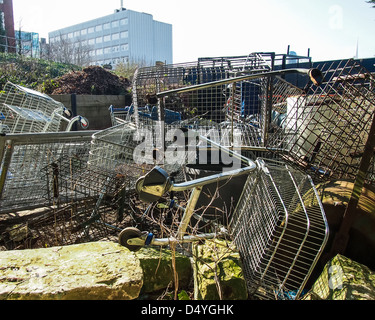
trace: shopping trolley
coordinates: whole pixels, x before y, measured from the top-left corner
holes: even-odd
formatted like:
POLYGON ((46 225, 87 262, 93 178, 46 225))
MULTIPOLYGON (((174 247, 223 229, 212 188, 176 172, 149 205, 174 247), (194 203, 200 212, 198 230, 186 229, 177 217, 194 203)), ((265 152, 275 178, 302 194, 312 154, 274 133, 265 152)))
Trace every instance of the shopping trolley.
MULTIPOLYGON (((285 160, 303 169, 317 181, 332 179, 343 179, 354 180, 357 174, 368 137, 375 109, 374 98, 374 77, 360 65, 358 61, 352 60, 346 60, 318 66, 323 72, 324 80, 320 86, 312 88, 307 95, 298 95, 287 98, 287 110, 286 115, 279 126, 269 135, 268 147, 273 150, 285 160)), ((374 182, 374 161, 372 161, 371 167, 367 175, 367 182, 374 182)))
POLYGON ((87 129, 89 124, 87 119, 79 115, 72 118, 72 113, 61 103, 56 101, 50 97, 37 91, 7 82, 0 96, 0 133, 25 133, 48 132, 55 132, 62 131, 62 122, 66 122, 66 131, 70 131, 74 123, 79 123, 83 129, 87 129))
POLYGON ((77 131, 67 132, 24 133, 0 135, 0 213, 29 209, 46 205, 52 205, 56 203, 56 198, 52 195, 57 195, 58 191, 52 187, 57 184, 52 178, 58 174, 58 170, 63 170, 57 166, 61 161, 67 164, 66 172, 76 172, 77 164, 87 162, 90 148, 93 131, 77 131), (46 174, 51 171, 50 175, 46 174))
POLYGON ((0 225, 0 245, 4 247, 8 250, 27 249, 34 249, 57 246, 63 246, 88 242, 109 240, 111 236, 115 236, 119 231, 115 228, 120 226, 121 222, 117 220, 117 214, 119 210, 119 204, 114 201, 98 201, 98 197, 86 197, 56 206, 50 206, 42 207, 29 216, 26 221, 19 219, 12 224, 10 220, 5 224, 0 225))
POLYGON ((234 138, 230 131, 238 128, 243 132, 241 145, 243 150, 266 150, 266 146, 270 147, 268 136, 278 127, 286 116, 287 107, 287 98, 303 94, 304 90, 288 82, 283 78, 293 75, 302 75, 305 79, 305 86, 310 82, 316 85, 320 83, 321 73, 316 69, 305 69, 301 68, 274 70, 258 55, 249 57, 239 65, 229 61, 219 63, 211 61, 199 61, 198 67, 192 64, 150 67, 138 69, 134 77, 133 88, 134 122, 138 123, 143 121, 138 111, 147 106, 157 108, 158 120, 167 122, 167 110, 179 114, 180 119, 176 119, 179 124, 187 128, 200 131, 221 130, 226 131, 229 140, 221 145, 230 146, 234 138))
MULTIPOLYGON (((255 298, 266 299, 296 299, 301 296, 304 287, 327 242, 328 236, 328 226, 323 208, 311 178, 299 171, 294 170, 283 163, 260 159, 253 161, 229 149, 223 147, 207 139, 211 152, 215 149, 239 160, 241 165, 236 168, 185 182, 175 183, 164 169, 157 166, 136 182, 136 190, 141 200, 147 202, 165 202, 167 193, 191 190, 190 196, 184 208, 172 197, 169 201, 169 208, 183 211, 183 215, 177 229, 168 238, 156 238, 152 232, 142 231, 133 227, 123 229, 119 235, 119 243, 133 252, 148 246, 172 246, 221 237, 230 237, 238 247, 244 266, 244 272, 250 295, 255 298), (203 188, 208 185, 232 179, 240 176, 248 176, 240 198, 237 203, 235 211, 230 215, 228 224, 219 224, 216 220, 212 222, 212 232, 200 233, 192 222, 192 218, 199 222, 206 218, 198 214, 197 204, 203 188)), ((196 163, 203 169, 207 163, 196 163)), ((213 163, 208 163, 209 168, 213 163)))

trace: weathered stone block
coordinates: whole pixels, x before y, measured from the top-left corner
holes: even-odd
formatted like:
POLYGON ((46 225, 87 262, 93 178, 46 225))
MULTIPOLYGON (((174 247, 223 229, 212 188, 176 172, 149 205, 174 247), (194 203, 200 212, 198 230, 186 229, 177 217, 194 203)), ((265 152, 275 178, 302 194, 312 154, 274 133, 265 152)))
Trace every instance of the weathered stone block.
POLYGON ((314 284, 309 292, 304 296, 303 300, 375 300, 375 272, 371 271, 369 268, 341 255, 337 255, 325 265, 323 272, 314 284))
POLYGON ((177 272, 179 286, 180 288, 188 285, 190 281, 192 272, 191 262, 189 258, 177 252, 175 254, 175 271, 173 270, 172 261, 172 253, 170 250, 150 247, 151 248, 143 248, 139 251, 135 253, 140 262, 144 277, 142 292, 145 293, 152 293, 167 288, 171 281, 174 281, 174 272, 177 272))
POLYGON ((108 300, 123 299, 128 300, 137 298, 143 284, 143 274, 139 261, 132 252, 116 243, 108 242, 96 242, 84 244, 60 247, 46 248, 33 250, 5 251, 0 252, 0 299, 25 300, 84 300, 97 299, 108 300))
POLYGON ((233 244, 225 241, 217 240, 207 241, 202 245, 193 245, 194 259, 194 289, 195 287, 194 298, 197 300, 217 300, 221 298, 227 300, 242 300, 247 299, 247 292, 246 283, 243 276, 240 256, 233 244))

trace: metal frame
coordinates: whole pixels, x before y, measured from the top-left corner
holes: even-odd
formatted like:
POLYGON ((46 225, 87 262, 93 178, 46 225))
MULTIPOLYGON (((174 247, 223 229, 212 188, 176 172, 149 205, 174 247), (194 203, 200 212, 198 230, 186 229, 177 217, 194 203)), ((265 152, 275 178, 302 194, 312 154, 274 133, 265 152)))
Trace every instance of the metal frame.
MULTIPOLYGON (((347 179, 353 181, 356 177, 371 127, 371 122, 375 109, 375 81, 374 77, 355 60, 348 60, 317 67, 323 71, 324 80, 321 85, 310 89, 308 96, 304 95, 288 98, 287 105, 287 115, 282 122, 269 137, 268 148, 277 153, 285 160, 301 168, 313 177, 316 182, 329 179, 347 179)), ((372 158, 366 180, 370 183, 374 183, 374 162, 372 158)))
POLYGON ((54 204, 55 201, 52 190, 56 182, 47 180, 45 169, 53 163, 58 163, 60 159, 66 159, 67 163, 71 158, 87 161, 91 144, 92 134, 96 131, 80 131, 76 132, 38 133, 16 134, 12 134, 0 136, 0 213, 8 212, 14 210, 28 209, 41 206, 54 204))
MULTIPOLYGON (((156 238, 152 233, 139 231, 133 228, 126 228, 119 234, 119 242, 131 250, 136 251, 143 247, 152 246, 176 246, 177 244, 188 243, 230 235, 238 249, 242 259, 249 292, 252 297, 262 299, 298 299, 318 260, 328 240, 328 225, 322 205, 314 185, 310 177, 279 162, 259 159, 255 162, 204 137, 199 138, 207 141, 211 148, 217 149, 239 159, 243 167, 180 183, 171 181, 167 172, 157 167, 137 181, 136 189, 141 199, 156 202, 166 193, 191 190, 190 197, 184 209, 172 199, 170 205, 184 211, 176 234, 166 238, 156 238), (196 206, 204 186, 237 177, 243 175, 248 176, 243 192, 228 225, 215 225, 215 233, 191 234, 187 231, 192 217, 196 215, 196 206)), ((197 216, 198 220, 204 218, 197 216)))
POLYGON ((157 119, 167 123, 168 112, 180 113, 181 120, 171 123, 199 131, 204 135, 203 131, 231 129, 230 138, 225 146, 233 147, 235 129, 239 129, 242 133, 241 148, 249 150, 260 149, 264 151, 269 147, 268 139, 269 133, 273 132, 285 116, 286 108, 286 99, 290 96, 301 95, 303 90, 295 87, 281 78, 289 75, 301 74, 318 86, 322 74, 316 69, 303 69, 299 68, 270 71, 264 69, 239 72, 240 76, 228 77, 219 80, 181 87, 177 78, 180 77, 178 67, 165 76, 162 70, 154 75, 155 78, 148 79, 145 85, 136 91, 141 81, 138 73, 136 72, 133 91, 134 95, 134 121, 138 126, 144 122, 138 109, 148 107, 157 108, 159 114, 157 119), (249 107, 257 109, 253 114, 242 114, 241 100, 248 99, 248 93, 256 101, 249 101, 249 107), (259 88, 257 94, 247 92, 242 86, 249 85, 253 88, 259 88), (154 93, 146 94, 149 104, 142 102, 145 98, 143 89, 154 93), (223 93, 228 91, 229 102, 225 102, 223 93), (162 91, 164 87, 174 87, 175 82, 177 87, 170 90, 162 91), (215 100, 217 96, 222 96, 219 103, 215 100), (175 77, 173 71, 177 73, 175 77))
POLYGON ((65 131, 70 131, 74 123, 79 122, 83 129, 87 129, 89 125, 88 120, 81 116, 77 116, 71 119, 72 113, 61 103, 56 101, 50 97, 37 91, 7 82, 0 95, 0 133, 26 133, 49 132, 54 132, 63 131, 61 123, 66 121, 66 126, 65 131))

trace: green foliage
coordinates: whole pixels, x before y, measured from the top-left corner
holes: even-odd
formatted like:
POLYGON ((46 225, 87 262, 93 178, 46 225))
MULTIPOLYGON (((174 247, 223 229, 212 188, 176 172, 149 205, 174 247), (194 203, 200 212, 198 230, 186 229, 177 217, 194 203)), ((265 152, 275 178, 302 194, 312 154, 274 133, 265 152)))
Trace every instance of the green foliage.
POLYGON ((120 77, 120 76, 128 79, 131 81, 132 81, 134 73, 139 66, 138 64, 134 63, 119 63, 114 70, 114 74, 115 74, 120 77))
POLYGON ((39 90, 43 92, 45 88, 52 88, 55 84, 53 79, 61 76, 73 70, 81 70, 77 66, 58 63, 46 60, 26 57, 14 54, 2 53, 0 51, 0 89, 1 91, 7 81, 33 89, 39 90))

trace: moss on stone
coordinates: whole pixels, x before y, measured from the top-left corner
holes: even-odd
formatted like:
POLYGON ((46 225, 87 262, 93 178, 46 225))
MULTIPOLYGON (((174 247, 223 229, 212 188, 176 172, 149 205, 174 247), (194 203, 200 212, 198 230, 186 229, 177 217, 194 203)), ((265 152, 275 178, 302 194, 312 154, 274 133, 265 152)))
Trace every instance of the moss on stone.
POLYGON ((375 272, 371 271, 369 268, 341 255, 337 255, 326 264, 323 271, 308 293, 304 298, 306 300, 375 300, 375 272))
MULTIPOLYGON (((174 281, 174 272, 172 264, 172 252, 167 249, 151 248, 142 248, 140 251, 136 252, 136 257, 140 260, 140 264, 143 271, 144 281, 142 292, 145 293, 152 293, 167 288, 170 283, 174 281)), ((187 287, 190 281, 192 270, 190 259, 183 255, 176 252, 175 255, 175 264, 178 277, 179 287, 187 287)))
POLYGON ((221 240, 207 241, 202 245, 193 245, 194 259, 194 282, 195 290, 194 295, 196 300, 217 300, 221 298, 227 300, 240 300, 247 299, 247 293, 246 284, 243 276, 240 256, 233 244, 221 240))

